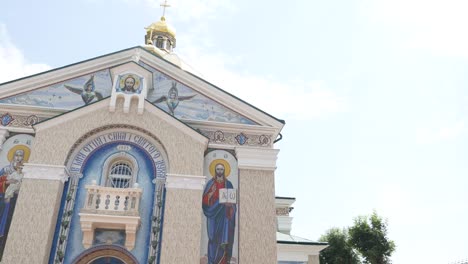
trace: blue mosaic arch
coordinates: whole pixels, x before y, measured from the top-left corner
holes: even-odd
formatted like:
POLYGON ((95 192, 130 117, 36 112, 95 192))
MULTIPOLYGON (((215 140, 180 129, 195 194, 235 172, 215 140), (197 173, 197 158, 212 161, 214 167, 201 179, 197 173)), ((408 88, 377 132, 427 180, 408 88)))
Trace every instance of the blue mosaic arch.
MULTIPOLYGON (((134 178, 137 185, 142 191, 139 207, 140 225, 136 233, 135 244, 134 248, 129 251, 138 261, 137 263, 153 263, 159 256, 164 200, 164 185, 168 160, 163 147, 157 139, 143 131, 135 131, 131 129, 113 127, 113 129, 103 127, 80 138, 70 152, 66 163, 70 173, 70 179, 65 186, 55 232, 53 245, 50 253, 49 264, 65 263, 72 264, 82 253, 87 251, 83 245, 83 233, 81 227, 79 214, 85 203, 87 195, 86 185, 97 185, 104 186, 103 177, 108 171, 105 166, 107 160, 116 154, 125 152, 127 156, 132 156, 137 163, 138 170, 134 178)), ((125 233, 118 230, 100 228, 95 231, 95 236, 90 249, 100 246, 104 243, 110 243, 115 246, 122 246, 125 239, 125 233)))

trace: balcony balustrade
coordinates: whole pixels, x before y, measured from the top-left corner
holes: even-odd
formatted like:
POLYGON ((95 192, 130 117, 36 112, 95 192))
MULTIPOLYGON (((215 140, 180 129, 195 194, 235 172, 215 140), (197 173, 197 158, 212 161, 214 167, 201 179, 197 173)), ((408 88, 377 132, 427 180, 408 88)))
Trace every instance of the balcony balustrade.
POLYGON ((83 213, 107 214, 112 215, 132 215, 139 216, 139 204, 142 191, 140 188, 120 188, 106 187, 95 185, 88 185, 84 188, 88 189, 85 204, 81 211, 83 213))
POLYGON ((92 246, 95 228, 125 230, 126 236, 125 246, 129 250, 133 249, 135 241, 135 235, 140 222, 139 207, 142 190, 136 186, 133 188, 117 188, 100 186, 94 184, 85 186, 86 190, 86 200, 79 214, 81 227, 83 234, 83 245, 86 249, 92 246))

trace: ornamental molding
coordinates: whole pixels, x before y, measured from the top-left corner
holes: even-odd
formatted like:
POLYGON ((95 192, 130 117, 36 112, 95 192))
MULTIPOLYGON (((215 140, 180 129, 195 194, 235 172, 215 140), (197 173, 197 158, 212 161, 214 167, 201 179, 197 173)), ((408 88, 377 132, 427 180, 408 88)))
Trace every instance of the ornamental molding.
POLYGON ((178 67, 170 63, 163 59, 156 60, 149 56, 146 55, 151 53, 145 50, 142 54, 140 61, 154 68, 164 74, 199 92, 205 96, 215 101, 220 102, 225 106, 234 111, 244 116, 261 125, 275 127, 278 133, 284 125, 280 121, 245 102, 237 98, 200 78, 195 77, 191 74, 185 71, 181 71, 178 67))
POLYGON ((251 125, 235 123, 221 122, 214 121, 210 120, 194 120, 181 118, 181 122, 182 121, 195 128, 202 130, 211 130, 215 129, 225 131, 237 132, 238 133, 243 132, 247 132, 251 134, 273 134, 277 132, 277 128, 267 126, 257 125, 251 125))
POLYGON ((225 131, 218 129, 214 128, 209 130, 203 129, 199 131, 208 138, 211 145, 226 146, 247 146, 251 147, 272 148, 273 146, 273 134, 256 134, 245 132, 237 132, 225 131))
POLYGON ((264 170, 276 170, 276 164, 277 156, 279 152, 279 149, 256 148, 240 147, 236 147, 235 149, 238 160, 238 168, 241 169, 264 170))
POLYGON ((0 151, 2 150, 3 144, 8 136, 9 136, 9 132, 6 128, 2 127, 0 127, 0 151))
POLYGON ((312 245, 294 244, 287 244, 277 243, 278 255, 278 261, 307 261, 309 256, 319 255, 320 251, 328 247, 328 245, 316 245, 310 244, 312 245))
POLYGON ((1 85, 0 98, 4 98, 18 94, 42 88, 50 85, 71 79, 77 76, 82 76, 90 73, 120 65, 130 61, 138 60, 154 68, 164 74, 196 90, 202 94, 215 101, 222 102, 225 106, 254 121, 262 125, 276 128, 276 135, 284 125, 281 121, 273 117, 211 84, 202 79, 182 70, 178 67, 167 61, 156 56, 142 47, 136 47, 84 61, 67 66, 51 70, 37 75, 9 82, 1 85))
POLYGON ((2 88, 0 93, 0 97, 3 98, 29 91, 35 90, 57 83, 71 79, 75 77, 85 75, 97 71, 109 68, 110 67, 130 61, 133 54, 133 49, 129 49, 105 56, 81 62, 67 66, 55 69, 33 76, 14 81, 1 85, 2 88))
POLYGON ((187 175, 177 174, 167 174, 166 183, 166 188, 171 189, 176 189, 197 190, 203 190, 206 181, 206 177, 204 176, 187 175))
MULTIPOLYGON (((32 126, 37 123, 46 119, 48 118, 44 117, 40 117, 34 114, 11 114, 11 122, 8 122, 8 124, 0 124, 0 129, 3 128, 7 128, 12 132, 14 132, 14 130, 18 130, 17 128, 24 130, 26 129, 29 130, 33 131, 32 126)), ((3 116, 9 114, 8 112, 0 112, 0 116, 3 116)))
POLYGON ((57 180, 63 183, 67 181, 69 177, 69 173, 66 167, 62 165, 51 165, 39 164, 25 163, 23 169, 23 175, 24 173, 23 179, 47 180, 57 180))
POLYGON ((279 216, 289 216, 289 214, 291 210, 289 207, 283 207, 279 208, 276 208, 276 215, 279 216))

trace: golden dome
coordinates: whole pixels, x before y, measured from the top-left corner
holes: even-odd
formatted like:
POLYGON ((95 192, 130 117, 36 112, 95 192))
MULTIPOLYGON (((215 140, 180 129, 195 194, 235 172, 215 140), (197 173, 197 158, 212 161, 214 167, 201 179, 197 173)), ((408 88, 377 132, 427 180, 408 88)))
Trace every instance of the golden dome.
POLYGON ((176 35, 175 30, 166 23, 165 18, 163 15, 160 20, 156 22, 151 24, 149 27, 145 28, 147 31, 148 32, 153 31, 170 34, 174 39, 176 35))

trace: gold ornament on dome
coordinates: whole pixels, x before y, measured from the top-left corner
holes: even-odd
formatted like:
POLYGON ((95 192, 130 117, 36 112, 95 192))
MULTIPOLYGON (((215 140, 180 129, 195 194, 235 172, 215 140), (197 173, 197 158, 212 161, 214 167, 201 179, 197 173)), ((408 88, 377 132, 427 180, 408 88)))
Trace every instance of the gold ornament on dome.
POLYGON ((151 24, 149 27, 145 28, 147 31, 148 32, 154 31, 168 34, 175 38, 176 34, 174 29, 173 29, 169 26, 167 24, 163 15, 161 18, 161 20, 151 24))

